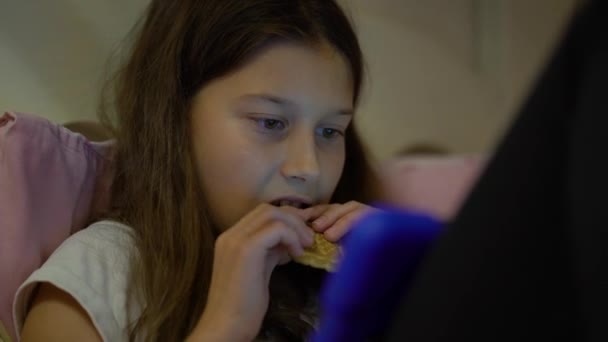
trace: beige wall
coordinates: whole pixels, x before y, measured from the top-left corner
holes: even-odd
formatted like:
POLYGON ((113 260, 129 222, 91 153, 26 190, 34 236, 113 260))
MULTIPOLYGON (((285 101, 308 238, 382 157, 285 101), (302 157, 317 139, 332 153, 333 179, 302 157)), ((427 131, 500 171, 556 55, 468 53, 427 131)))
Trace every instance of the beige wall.
MULTIPOLYGON (((355 18, 368 63, 370 75, 359 116, 363 134, 376 157, 384 159, 408 144, 420 141, 435 141, 457 152, 477 152, 489 150, 501 133, 541 65, 573 8, 574 0, 343 0, 355 18)), ((66 0, 42 1, 2 0, 0 7, 0 108, 34 112, 59 122, 95 118, 95 109, 106 62, 113 48, 127 32, 145 4, 145 0, 66 0)))
POLYGON ((361 130, 371 149, 379 159, 387 158, 409 144, 424 141, 436 142, 456 152, 483 152, 491 150, 509 123, 568 20, 574 8, 575 0, 469 0, 381 1, 383 5, 365 0, 344 1, 351 7, 369 63, 370 83, 360 113, 361 130))
POLYGON ((79 119, 94 119, 99 93, 108 59, 114 47, 126 34, 146 3, 144 0, 64 0, 42 1, 20 0, 1 0, 0 5, 0 95, 0 109, 6 109, 31 112, 47 117, 53 121, 62 122, 79 119))

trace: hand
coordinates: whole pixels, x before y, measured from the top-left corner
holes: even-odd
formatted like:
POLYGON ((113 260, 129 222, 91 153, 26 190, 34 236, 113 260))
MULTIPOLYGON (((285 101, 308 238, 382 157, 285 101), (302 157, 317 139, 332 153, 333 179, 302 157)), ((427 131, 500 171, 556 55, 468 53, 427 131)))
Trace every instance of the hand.
POLYGON ((353 224, 363 216, 378 209, 372 207, 355 201, 351 201, 344 204, 328 204, 318 205, 304 210, 304 217, 312 220, 312 228, 316 231, 324 234, 325 238, 329 241, 334 242, 338 241, 352 228, 353 224))
POLYGON ((305 223, 307 218, 300 209, 285 206, 280 208, 267 204, 261 204, 232 227, 220 235, 216 241, 212 275, 207 305, 192 335, 224 336, 216 340, 245 341, 254 339, 257 335, 268 307, 269 297, 268 286, 272 272, 277 265, 289 262, 292 257, 302 255, 304 247, 310 247, 313 242, 313 232, 305 223))

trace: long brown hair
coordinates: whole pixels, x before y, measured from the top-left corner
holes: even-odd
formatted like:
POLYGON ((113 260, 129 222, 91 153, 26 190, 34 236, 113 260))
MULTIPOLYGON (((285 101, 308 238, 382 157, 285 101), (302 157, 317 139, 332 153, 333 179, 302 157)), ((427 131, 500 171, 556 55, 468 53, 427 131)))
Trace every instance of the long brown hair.
MULTIPOLYGON (((116 148, 110 217, 133 227, 136 249, 132 262, 130 292, 143 307, 141 315, 131 328, 130 339, 161 340, 181 340, 189 334, 197 322, 205 306, 210 282, 215 238, 202 191, 196 176, 190 139, 190 106, 193 96, 210 81, 233 71, 269 42, 280 40, 312 44, 326 41, 345 57, 351 69, 354 88, 353 103, 357 104, 363 77, 363 58, 356 36, 347 17, 334 1, 326 0, 153 0, 137 27, 135 39, 125 63, 105 92, 101 107, 102 118, 107 124, 115 120, 116 148)), ((274 272, 270 287, 270 305, 260 334, 271 333, 285 340, 302 340, 312 328, 306 317, 306 299, 311 289, 316 291, 322 274, 312 269, 289 265, 280 267, 274 272)), ((372 187, 369 183, 373 176, 355 129, 352 125, 346 132, 346 159, 344 171, 333 198, 334 203, 352 200, 367 202, 372 187)))

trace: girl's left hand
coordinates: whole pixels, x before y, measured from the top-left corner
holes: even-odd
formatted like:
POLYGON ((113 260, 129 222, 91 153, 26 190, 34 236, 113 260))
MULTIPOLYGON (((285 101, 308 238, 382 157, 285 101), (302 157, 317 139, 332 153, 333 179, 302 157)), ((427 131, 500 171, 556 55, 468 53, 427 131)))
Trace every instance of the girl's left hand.
POLYGON ((305 210, 306 214, 309 218, 309 222, 311 222, 311 226, 316 232, 323 233, 325 237, 328 241, 335 242, 339 241, 352 227, 355 222, 363 216, 369 213, 380 210, 355 201, 351 201, 343 204, 323 204, 314 206, 305 210))

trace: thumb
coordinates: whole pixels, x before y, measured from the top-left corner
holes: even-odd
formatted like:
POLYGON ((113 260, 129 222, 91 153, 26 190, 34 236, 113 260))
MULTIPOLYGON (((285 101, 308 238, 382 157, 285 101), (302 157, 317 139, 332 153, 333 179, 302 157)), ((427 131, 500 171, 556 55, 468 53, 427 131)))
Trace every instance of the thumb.
POLYGON ((288 249, 283 246, 278 246, 268 251, 267 260, 265 267, 266 280, 269 282, 272 273, 274 269, 277 265, 283 265, 288 263, 292 260, 292 256, 289 253, 288 249))

